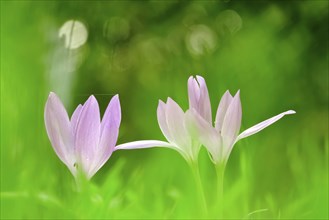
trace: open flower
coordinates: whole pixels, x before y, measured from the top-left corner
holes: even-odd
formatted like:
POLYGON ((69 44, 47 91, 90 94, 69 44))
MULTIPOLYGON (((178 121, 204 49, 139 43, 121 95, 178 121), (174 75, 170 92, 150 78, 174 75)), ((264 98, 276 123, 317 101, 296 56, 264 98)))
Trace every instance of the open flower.
POLYGON ((242 116, 242 111, 240 99, 240 92, 238 91, 234 97, 227 90, 220 101, 217 111, 215 122, 213 127, 211 116, 211 108, 205 82, 203 78, 197 75, 196 79, 190 77, 188 85, 189 89, 190 104, 190 108, 187 114, 190 120, 186 122, 192 123, 186 127, 192 128, 190 132, 197 136, 199 140, 207 149, 211 155, 212 161, 216 164, 226 164, 234 144, 238 141, 242 139, 258 132, 277 121, 286 115, 295 113, 295 111, 291 110, 284 112, 262 122, 261 122, 239 134, 242 116))
POLYGON ((121 119, 121 109, 118 95, 115 95, 110 102, 101 121, 98 103, 94 96, 90 96, 88 100, 84 104, 77 107, 70 119, 62 103, 55 93, 51 92, 46 103, 44 116, 47 133, 53 147, 57 155, 60 159, 69 169, 76 178, 79 170, 89 179, 102 167, 112 154, 117 141, 121 119))
MULTIPOLYGON (((165 147, 174 149, 180 153, 188 163, 194 163, 198 160, 198 155, 201 145, 198 136, 191 133, 194 120, 193 115, 190 111, 184 112, 176 102, 170 98, 168 98, 166 103, 160 100, 157 109, 157 117, 159 126, 163 134, 168 142, 166 142, 155 140, 150 140, 136 141, 116 146, 116 150, 136 149, 156 147, 165 147)), ((201 83, 200 85, 190 77, 188 81, 188 88, 190 108, 194 108, 205 118, 211 123, 211 107, 207 88, 203 78, 198 76, 197 77, 201 83)))
POLYGON ((156 140, 152 140, 136 141, 124 144, 118 145, 115 150, 126 149, 135 149, 155 147, 164 147, 171 148, 177 151, 189 162, 195 162, 197 159, 201 144, 195 138, 190 135, 189 130, 186 126, 192 122, 187 122, 190 118, 180 107, 175 101, 168 97, 167 104, 160 100, 158 105, 157 112, 157 117, 160 128, 163 134, 169 142, 165 142, 156 140))

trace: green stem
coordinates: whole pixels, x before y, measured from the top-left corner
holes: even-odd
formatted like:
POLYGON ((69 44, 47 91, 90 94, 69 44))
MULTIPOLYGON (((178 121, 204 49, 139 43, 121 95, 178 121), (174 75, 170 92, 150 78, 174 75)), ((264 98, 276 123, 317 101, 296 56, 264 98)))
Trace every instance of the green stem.
POLYGON ((205 194, 203 188, 200 175, 198 163, 196 162, 192 162, 191 164, 190 162, 190 167, 191 167, 194 178, 196 184, 198 196, 199 197, 199 201, 201 201, 201 208, 203 217, 206 217, 208 213, 207 207, 207 203, 205 198, 205 194))
POLYGON ((225 168, 225 164, 218 164, 220 165, 216 165, 217 183, 217 204, 219 208, 219 218, 223 218, 224 202, 224 193, 223 195, 224 189, 224 180, 225 168))
POLYGON ((86 176, 83 172, 78 165, 76 165, 77 167, 77 172, 75 177, 76 189, 78 193, 79 191, 79 193, 86 189, 87 183, 88 185, 88 180, 86 176))

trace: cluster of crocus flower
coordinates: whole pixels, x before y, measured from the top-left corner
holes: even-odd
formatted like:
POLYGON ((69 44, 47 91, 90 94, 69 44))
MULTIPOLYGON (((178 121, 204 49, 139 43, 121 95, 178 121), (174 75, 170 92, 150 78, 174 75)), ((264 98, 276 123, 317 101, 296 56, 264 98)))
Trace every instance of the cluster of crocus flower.
POLYGON ((189 109, 184 112, 178 104, 170 98, 167 99, 166 103, 160 100, 157 109, 157 117, 160 128, 167 141, 153 140, 146 140, 130 142, 116 146, 121 119, 121 109, 118 95, 114 96, 110 102, 101 121, 98 103, 94 96, 90 96, 84 104, 77 107, 70 119, 61 101, 54 93, 50 93, 45 108, 45 122, 48 135, 56 154, 69 169, 75 177, 80 170, 89 179, 102 167, 109 158, 114 150, 135 149, 154 147, 164 147, 171 148, 177 151, 190 163, 196 163, 201 146, 205 146, 211 157, 212 162, 216 165, 225 165, 236 142, 242 139, 258 132, 280 119, 285 115, 296 113, 291 110, 284 112, 262 122, 261 122, 239 134, 242 116, 242 113, 239 90, 233 97, 228 90, 225 92, 218 106, 214 123, 213 124, 211 106, 207 87, 204 78, 200 76, 193 77, 191 76, 188 80, 189 109))
POLYGON ((177 103, 170 98, 168 98, 166 103, 159 101, 157 112, 158 123, 163 134, 169 142, 164 142, 151 140, 147 141, 137 141, 120 145, 115 149, 126 149, 145 148, 157 146, 164 147, 168 147, 177 150, 188 161, 193 161, 197 160, 199 150, 201 145, 205 146, 211 156, 212 162, 217 165, 226 163, 229 157, 231 151, 236 142, 242 139, 258 132, 272 124, 286 115, 296 113, 292 110, 283 112, 252 127, 239 134, 242 116, 242 111, 240 99, 240 91, 237 92, 234 97, 227 90, 221 99, 217 109, 216 118, 213 126, 211 107, 208 91, 204 78, 200 76, 191 76, 188 80, 189 109, 185 112, 181 109, 177 103))

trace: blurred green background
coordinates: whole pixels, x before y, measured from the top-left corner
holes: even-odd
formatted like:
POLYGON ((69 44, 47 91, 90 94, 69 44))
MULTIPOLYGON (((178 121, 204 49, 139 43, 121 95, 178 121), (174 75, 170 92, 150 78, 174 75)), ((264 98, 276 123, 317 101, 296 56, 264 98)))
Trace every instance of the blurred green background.
MULTIPOLYGON (((190 75, 200 74, 206 79, 214 113, 223 93, 228 89, 234 94, 240 88, 243 111, 242 130, 283 111, 293 109, 298 114, 286 117, 258 134, 236 144, 226 168, 224 217, 241 219, 328 218, 328 0, 284 1, 226 1, 1 1, 1 218, 197 218, 201 217, 192 175, 186 163, 178 153, 172 150, 159 148, 115 152, 106 164, 92 179, 84 191, 77 192, 72 175, 55 154, 46 134, 43 116, 44 106, 50 90, 56 92, 64 102, 70 115, 76 105, 83 102, 93 93, 98 100, 102 114, 113 95, 119 93, 122 109, 122 120, 118 144, 141 139, 152 139, 165 140, 158 126, 156 115, 158 100, 172 97, 185 111, 188 107, 187 90, 187 80, 190 75), (79 21, 85 26, 88 34, 87 41, 83 43, 83 32, 73 31, 67 46, 64 37, 59 38, 59 29, 69 20, 79 21), (72 42, 82 40, 78 48, 72 49, 72 42)), ((199 159, 202 179, 209 205, 214 211, 215 172, 206 151, 202 148, 199 159)), ((210 213, 208 217, 219 217, 210 213)))

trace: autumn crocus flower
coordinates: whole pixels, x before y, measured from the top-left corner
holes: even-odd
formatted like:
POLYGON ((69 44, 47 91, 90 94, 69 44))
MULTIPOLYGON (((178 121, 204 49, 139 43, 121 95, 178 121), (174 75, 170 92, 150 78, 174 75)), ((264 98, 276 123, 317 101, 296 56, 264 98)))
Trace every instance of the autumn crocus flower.
MULTIPOLYGON (((164 147, 173 149, 179 152, 187 162, 191 168, 195 181, 197 188, 198 200, 200 203, 202 213, 207 213, 207 206, 199 172, 198 163, 198 156, 201 144, 198 140, 197 136, 192 135, 189 126, 193 126, 193 115, 189 111, 185 112, 182 109, 175 101, 170 98, 168 98, 166 103, 160 100, 158 105, 157 112, 157 117, 159 126, 163 134, 168 142, 161 141, 155 140, 150 140, 136 141, 124 144, 119 145, 115 148, 118 150, 124 149, 135 149, 155 147, 164 147)), ((201 94, 208 95, 208 91, 203 91, 203 89, 201 94)), ((200 109, 203 109, 200 103, 200 109)), ((203 110, 209 111, 209 109, 205 109, 203 110)), ((209 115, 208 111, 205 115, 209 115)), ((206 99, 202 99, 203 101, 206 99)))
MULTIPOLYGON (((180 106, 172 99, 168 98, 166 103, 160 100, 159 101, 157 109, 157 118, 159 126, 163 134, 168 142, 161 141, 157 140, 150 140, 136 141, 123 144, 117 146, 115 150, 130 149, 136 149, 156 147, 164 147, 173 149, 179 152, 183 157, 189 164, 197 164, 198 155, 201 145, 197 137, 191 135, 190 131, 191 129, 187 126, 192 126, 192 114, 188 111, 184 112, 180 106)), ((207 88, 201 87, 200 93, 202 97, 198 106, 196 106, 199 111, 202 112, 205 117, 211 117, 211 109, 203 106, 210 106, 207 88)), ((198 97, 192 97, 195 98, 200 98, 198 97)))
POLYGON ((190 115, 183 111, 179 105, 175 101, 170 98, 168 98, 166 103, 160 100, 158 105, 157 112, 157 117, 160 128, 163 134, 167 138, 168 142, 153 140, 136 141, 124 144, 118 145, 115 150, 128 149, 135 149, 155 147, 165 147, 173 149, 179 152, 184 158, 189 163, 197 161, 199 151, 201 145, 194 136, 192 137, 187 126, 190 122, 189 123, 186 121, 191 120, 190 115))
MULTIPOLYGON (((189 111, 184 112, 180 106, 175 101, 170 98, 168 98, 166 103, 160 100, 159 101, 157 111, 157 117, 159 126, 163 134, 168 142, 153 140, 135 141, 117 146, 116 149, 135 149, 155 147, 165 147, 173 149, 179 152, 189 164, 197 164, 198 155, 201 145, 197 136, 191 134, 191 126, 193 126, 194 115, 189 111)), ((196 108, 200 114, 210 122, 211 120, 211 111, 208 90, 202 77, 198 77, 201 82, 200 87, 198 83, 192 85, 193 89, 189 87, 189 96, 190 108, 196 108), (192 90, 196 92, 191 92, 192 90)), ((189 84, 190 86, 190 79, 189 84)))
POLYGON ((89 179, 102 167, 112 154, 117 141, 121 119, 121 109, 118 95, 114 96, 110 101, 101 122, 98 103, 94 96, 90 96, 88 100, 82 105, 78 105, 70 119, 66 110, 61 101, 56 94, 51 92, 46 103, 44 116, 47 133, 54 150, 60 159, 69 169, 76 178, 79 170, 89 179))
POLYGON ((291 110, 281 113, 250 128, 239 134, 242 116, 242 111, 240 99, 240 91, 238 91, 234 97, 227 90, 224 94, 219 104, 216 115, 214 126, 213 125, 211 117, 211 108, 204 79, 198 75, 196 78, 190 77, 188 81, 190 104, 190 108, 188 113, 192 115, 191 120, 187 121, 193 123, 188 127, 192 128, 194 135, 198 136, 199 141, 205 146, 210 153, 212 161, 217 165, 225 165, 235 143, 242 139, 254 134, 258 132, 277 121, 286 115, 295 113, 295 111, 291 110))

